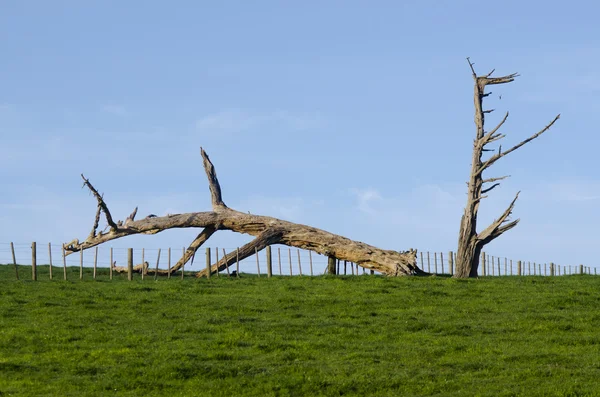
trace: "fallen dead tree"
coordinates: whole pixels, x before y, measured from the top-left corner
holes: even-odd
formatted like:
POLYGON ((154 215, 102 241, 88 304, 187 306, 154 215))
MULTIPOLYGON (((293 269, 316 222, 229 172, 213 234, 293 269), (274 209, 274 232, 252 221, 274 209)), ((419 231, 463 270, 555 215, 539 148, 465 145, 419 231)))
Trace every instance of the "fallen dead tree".
MULTIPOLYGON (((312 251, 333 258, 353 262, 365 268, 377 271, 389 276, 418 275, 426 274, 416 264, 416 250, 401 251, 385 250, 310 226, 290 222, 271 217, 243 213, 227 207, 223 201, 219 182, 213 165, 205 151, 200 149, 211 193, 212 211, 177 214, 171 214, 161 217, 151 215, 136 221, 137 207, 124 221, 115 222, 103 197, 87 178, 83 176, 84 184, 91 192, 97 200, 97 211, 92 229, 88 237, 82 242, 76 239, 62 245, 66 255, 83 250, 123 237, 138 234, 155 234, 165 230, 176 228, 204 228, 186 249, 183 256, 169 271, 174 272, 183 267, 194 255, 199 248, 218 230, 229 230, 240 233, 252 235, 255 239, 229 254, 211 266, 211 273, 223 270, 240 260, 248 257, 270 245, 280 244, 312 251), (98 230, 101 213, 105 215, 108 232, 98 230)), ((197 273, 197 277, 207 276, 207 269, 197 273)), ((154 273, 154 269, 147 269, 147 273, 154 273)), ((168 271, 159 270, 160 275, 168 271)))

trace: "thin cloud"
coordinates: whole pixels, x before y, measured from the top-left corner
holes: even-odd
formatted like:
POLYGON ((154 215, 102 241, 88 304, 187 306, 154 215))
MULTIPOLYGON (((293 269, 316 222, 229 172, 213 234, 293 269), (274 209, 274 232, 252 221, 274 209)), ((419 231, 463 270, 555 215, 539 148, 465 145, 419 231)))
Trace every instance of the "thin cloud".
POLYGON ((357 188, 350 189, 350 193, 354 195, 357 200, 356 207, 360 211, 367 214, 375 214, 376 212, 372 205, 375 202, 382 200, 381 194, 376 190, 372 188, 361 189, 357 188))

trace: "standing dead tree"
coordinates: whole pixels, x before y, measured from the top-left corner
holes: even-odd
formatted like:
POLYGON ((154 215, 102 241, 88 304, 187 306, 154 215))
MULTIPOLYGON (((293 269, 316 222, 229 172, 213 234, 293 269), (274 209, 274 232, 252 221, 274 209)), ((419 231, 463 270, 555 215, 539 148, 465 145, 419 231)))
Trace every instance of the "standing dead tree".
MULTIPOLYGON (((212 211, 170 215, 159 217, 152 215, 140 220, 135 220, 137 207, 124 222, 115 222, 103 197, 83 174, 84 184, 97 200, 97 210, 92 230, 83 243, 76 239, 63 245, 66 255, 93 247, 106 242, 130 235, 141 234, 155 234, 165 230, 176 228, 204 228, 191 243, 180 260, 171 268, 171 272, 176 271, 192 258, 198 248, 218 230, 229 230, 255 236, 253 240, 236 251, 228 254, 211 267, 211 272, 218 272, 235 263, 272 244, 281 244, 313 251, 334 258, 354 262, 365 268, 375 270, 390 276, 415 275, 425 274, 416 266, 416 250, 411 249, 403 252, 384 250, 312 227, 265 216, 253 215, 237 211, 227 207, 223 201, 219 182, 213 165, 205 151, 200 149, 210 189, 212 202, 212 211), (108 224, 108 232, 98 231, 100 217, 103 212, 108 224)), ((198 277, 207 276, 207 270, 196 273, 198 277)), ((147 273, 154 273, 153 269, 147 269, 147 273)), ((139 265, 138 272, 145 267, 139 265)))
POLYGON ((477 277, 478 273, 479 257, 483 247, 518 224, 519 218, 510 222, 509 218, 519 195, 519 191, 506 210, 486 228, 480 232, 476 232, 479 205, 482 199, 486 198, 486 194, 499 185, 499 182, 509 176, 484 178, 482 173, 500 159, 538 137, 548 130, 559 119, 560 113, 540 131, 507 150, 503 151, 501 144, 497 150, 487 148, 488 145, 505 137, 505 135, 498 132, 509 116, 508 111, 499 124, 489 131, 485 131, 484 127, 485 115, 494 110, 483 110, 483 99, 491 94, 485 92, 485 86, 510 83, 519 75, 515 73, 506 76, 492 77, 494 70, 483 76, 478 76, 469 58, 467 58, 474 81, 474 95, 476 136, 473 147, 471 170, 468 185, 468 193, 466 206, 461 220, 456 261, 456 271, 454 277, 460 278, 477 277), (489 158, 482 160, 483 153, 490 151, 494 153, 489 158), (484 184, 492 184, 484 188, 484 184))

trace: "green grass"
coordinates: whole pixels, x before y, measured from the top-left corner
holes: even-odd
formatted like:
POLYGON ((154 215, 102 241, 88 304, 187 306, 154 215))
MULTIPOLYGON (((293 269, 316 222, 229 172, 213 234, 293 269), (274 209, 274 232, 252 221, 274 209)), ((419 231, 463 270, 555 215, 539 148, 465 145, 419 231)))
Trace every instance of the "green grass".
MULTIPOLYGON (((487 278, 476 280, 457 280, 446 278, 320 277, 260 277, 193 279, 125 280, 121 276, 109 282, 104 268, 98 280, 91 280, 91 270, 87 268, 84 281, 78 281, 78 269, 69 269, 69 281, 47 281, 47 267, 40 267, 40 282, 24 281, 31 268, 21 267, 21 281, 15 281, 13 266, 0 266, 0 396, 105 396, 241 396, 362 395, 366 396, 419 395, 452 396, 600 396, 600 279, 592 276, 487 278)), ((55 277, 62 277, 62 269, 55 268, 55 277)))

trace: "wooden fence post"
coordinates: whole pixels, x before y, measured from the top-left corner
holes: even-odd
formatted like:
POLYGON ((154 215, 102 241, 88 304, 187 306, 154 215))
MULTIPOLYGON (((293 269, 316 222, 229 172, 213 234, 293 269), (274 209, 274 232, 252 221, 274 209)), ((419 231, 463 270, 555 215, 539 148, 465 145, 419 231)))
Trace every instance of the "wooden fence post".
POLYGON ((291 248, 288 248, 289 267, 290 271, 290 276, 291 276, 293 275, 292 266, 292 265, 291 248))
POLYGON ((344 275, 348 274, 347 273, 347 260, 344 260, 344 275))
POLYGON ((32 251, 32 279, 33 281, 37 281, 37 255, 36 242, 32 242, 32 247, 31 245, 32 251))
POLYGON ((63 276, 64 280, 67 280, 67 271, 66 260, 66 256, 65 249, 63 248, 61 248, 63 260, 63 276))
POLYGON ((554 263, 552 262, 551 261, 549 265, 550 271, 550 276, 554 276, 555 274, 554 263))
MULTIPOLYGON (((218 247, 215 248, 216 256, 215 263, 218 264, 219 260, 219 252, 218 247)), ((217 265, 216 274, 217 278, 220 277, 220 272, 217 265)))
POLYGON ((229 279, 231 275, 230 272, 229 267, 227 263, 227 256, 226 252, 224 248, 222 248, 223 252, 223 259, 225 263, 226 267, 227 276, 229 279))
POLYGON ((428 270, 429 274, 431 272, 430 269, 430 254, 428 250, 427 255, 427 260, 428 270))
POLYGON ((517 275, 520 276, 522 275, 522 263, 519 259, 519 261, 517 261, 517 275))
POLYGON ((482 252, 481 255, 482 267, 483 273, 482 271, 482 276, 486 276, 486 256, 485 252, 482 252))
POLYGON ((255 247, 256 262, 257 266, 257 274, 260 279, 260 266, 258 252, 257 247, 255 247))
POLYGON ((169 246, 168 251, 168 277, 170 280, 171 276, 171 249, 169 246))
POLYGON ((279 274, 281 277, 282 273, 281 258, 281 254, 280 247, 278 247, 278 262, 279 274))
POLYGON ((330 275, 335 275, 336 273, 336 258, 332 256, 328 256, 328 262, 327 273, 330 275))
POLYGON ((510 274, 512 277, 513 273, 513 261, 511 258, 510 263, 510 274))
POLYGON ((158 274, 159 264, 161 253, 161 248, 159 248, 158 251, 157 259, 156 263, 154 279, 156 281, 158 278, 158 274))
POLYGON ((127 265, 128 281, 132 281, 133 277, 133 248, 128 248, 127 261, 128 262, 127 265))
POLYGON ((434 252, 434 263, 435 273, 438 274, 438 268, 437 264, 438 266, 437 259, 437 254, 438 253, 434 252))
POLYGON ((311 252, 313 252, 309 250, 308 252, 309 254, 310 273, 311 276, 313 276, 313 268, 312 257, 311 252))
POLYGON ((51 243, 48 243, 49 261, 49 279, 52 280, 53 278, 53 271, 52 256, 51 243))
POLYGON ((580 273, 581 275, 584 274, 583 264, 580 264, 580 273))
POLYGON ((266 251, 267 271, 267 277, 270 278, 272 277, 272 262, 271 247, 270 245, 266 247, 266 251))
POLYGON ((449 271, 450 275, 453 275, 454 273, 454 260, 453 253, 454 252, 450 251, 448 257, 449 271))
POLYGON ((420 252, 420 257, 421 267, 420 265, 421 270, 425 271, 424 267, 423 252, 420 252))
POLYGON ((109 261, 110 259, 109 270, 109 279, 112 280, 113 278, 113 247, 111 247, 110 250, 110 255, 109 261))
POLYGON ((11 249, 12 257, 15 270, 16 279, 19 280, 18 266, 16 262, 16 258, 15 253, 14 246, 13 242, 10 243, 11 249))
POLYGON ((206 248, 206 268, 207 278, 210 279, 211 277, 211 252, 210 248, 206 248))
POLYGON ((528 275, 531 275, 531 264, 528 260, 528 275))
POLYGON ((80 273, 79 277, 81 281, 83 278, 83 265, 84 257, 83 259, 84 253, 84 249, 81 249, 80 252, 80 273))
POLYGON ((501 258, 497 257, 497 264, 498 276, 501 276, 501 270, 500 259, 501 258))
POLYGON ((440 253, 441 270, 441 273, 444 274, 444 268, 443 253, 440 253))
POLYGON ((504 261, 504 273, 506 277, 508 275, 507 268, 507 259, 505 256, 504 261))
POLYGON ((300 253, 299 249, 297 249, 297 257, 298 261, 299 271, 300 276, 302 276, 303 275, 301 266, 301 262, 300 253))
POLYGON ((94 281, 96 279, 97 267, 97 262, 98 250, 98 246, 96 246, 95 249, 94 263, 93 272, 93 277, 94 281))

